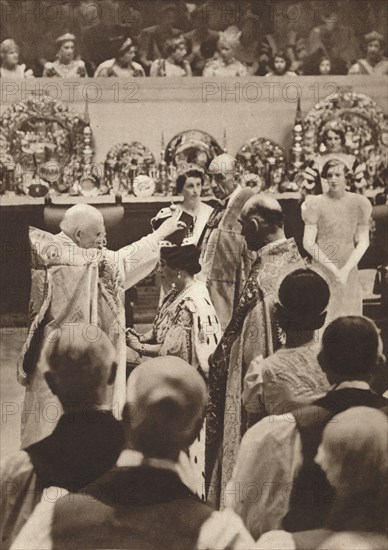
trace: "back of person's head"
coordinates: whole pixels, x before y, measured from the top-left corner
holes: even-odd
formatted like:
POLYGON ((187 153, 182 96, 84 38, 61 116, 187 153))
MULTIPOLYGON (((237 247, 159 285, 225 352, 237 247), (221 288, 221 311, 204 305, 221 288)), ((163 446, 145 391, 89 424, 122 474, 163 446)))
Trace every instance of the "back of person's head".
POLYGON ((368 318, 360 316, 347 316, 337 318, 328 325, 323 333, 322 348, 319 354, 319 362, 331 381, 360 380, 370 380, 376 366, 381 357, 381 340, 376 325, 368 318))
POLYGON ((261 225, 266 224, 270 230, 283 229, 284 223, 284 215, 279 202, 268 194, 263 193, 263 194, 254 195, 245 203, 242 214, 245 218, 249 218, 253 220, 257 220, 261 225))
POLYGON ((376 206, 381 205, 386 205, 387 201, 387 193, 385 192, 380 192, 382 193, 377 193, 375 197, 375 204, 376 206))
POLYGON ((191 276, 193 276, 201 271, 201 266, 199 261, 200 255, 199 249, 194 245, 183 245, 185 246, 169 247, 161 247, 160 254, 161 259, 165 260, 166 263, 169 268, 178 270, 182 270, 186 272, 191 276))
POLYGON ((196 370, 180 357, 165 356, 148 360, 136 368, 129 378, 127 386, 127 395, 126 404, 123 411, 123 423, 129 446, 149 457, 168 458, 176 461, 180 451, 190 446, 198 435, 202 426, 206 405, 206 386, 202 378, 196 370))
POLYGON ((284 330, 302 330, 311 331, 319 329, 323 326, 326 316, 325 311, 328 305, 330 294, 328 285, 324 279, 314 271, 310 269, 299 269, 292 272, 285 277, 280 285, 278 293, 279 302, 276 306, 276 315, 280 327, 284 330))
POLYGON ((58 398, 65 408, 67 404, 73 406, 85 406, 102 405, 105 401, 107 386, 114 382, 117 366, 116 351, 105 333, 95 324, 77 324, 67 324, 48 335, 40 359, 40 367, 51 390, 58 398))
POLYGON ((388 547, 386 535, 378 533, 368 532, 345 532, 347 531, 333 534, 322 543, 318 548, 318 550, 349 550, 347 549, 356 550, 387 550, 388 547))
POLYGON ((387 415, 379 410, 369 407, 353 407, 337 415, 325 427, 322 438, 321 446, 326 457, 324 469, 328 478, 337 490, 337 502, 329 518, 329 522, 336 530, 348 527, 344 523, 347 513, 351 515, 357 506, 357 513, 362 516, 358 520, 365 522, 359 529, 374 530, 379 531, 386 521, 387 507, 386 493, 387 489, 388 455, 388 420, 387 415), (346 513, 346 507, 350 508, 346 513))

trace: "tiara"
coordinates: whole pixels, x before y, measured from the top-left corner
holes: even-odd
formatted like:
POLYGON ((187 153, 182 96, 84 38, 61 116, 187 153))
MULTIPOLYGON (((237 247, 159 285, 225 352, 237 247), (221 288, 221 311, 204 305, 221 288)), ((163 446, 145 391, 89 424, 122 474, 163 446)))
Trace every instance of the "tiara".
POLYGON ((183 175, 187 173, 189 171, 195 170, 200 172, 204 175, 204 169, 200 166, 194 163, 183 163, 182 165, 178 166, 178 167, 177 171, 178 175, 183 175))
POLYGON ((68 41, 76 41, 76 36, 70 33, 66 33, 60 36, 56 39, 56 43, 58 43, 68 41))
POLYGON ((343 123, 337 119, 330 119, 330 120, 326 122, 320 130, 320 134, 322 134, 329 130, 337 131, 341 131, 345 134, 345 129, 343 123))

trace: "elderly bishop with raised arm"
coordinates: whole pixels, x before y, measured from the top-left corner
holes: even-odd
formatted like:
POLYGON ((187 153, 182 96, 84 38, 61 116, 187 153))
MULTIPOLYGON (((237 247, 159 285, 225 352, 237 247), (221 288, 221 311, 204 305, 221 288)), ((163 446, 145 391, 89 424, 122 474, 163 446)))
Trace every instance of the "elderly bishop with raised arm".
POLYGON ((68 209, 60 226, 62 231, 56 235, 34 228, 30 228, 31 259, 32 276, 30 304, 31 324, 17 366, 18 381, 27 388, 22 411, 21 447, 24 448, 51 434, 62 412, 62 407, 50 390, 39 367, 39 356, 43 345, 53 332, 68 333, 68 339, 72 338, 73 327, 78 324, 86 325, 84 338, 90 341, 97 341, 101 331, 105 331, 116 350, 118 361, 118 370, 112 394, 108 398, 106 406, 112 409, 119 418, 125 401, 126 377, 125 312, 124 303, 124 292, 151 273, 159 254, 159 242, 185 225, 175 217, 170 218, 153 233, 117 251, 105 249, 106 238, 104 219, 97 209, 87 204, 78 204, 68 209))

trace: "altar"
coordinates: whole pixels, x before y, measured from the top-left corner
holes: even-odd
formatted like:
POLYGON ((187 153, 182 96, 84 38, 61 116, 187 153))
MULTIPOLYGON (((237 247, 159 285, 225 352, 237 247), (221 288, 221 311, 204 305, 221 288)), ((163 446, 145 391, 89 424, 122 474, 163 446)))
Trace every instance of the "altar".
MULTIPOLYGON (((89 79, 84 82, 39 79, 18 83, 1 80, 0 117, 7 122, 0 135, 1 186, 0 209, 3 292, 1 312, 24 322, 27 318, 30 274, 27 230, 29 225, 48 229, 45 213, 48 207, 65 208, 82 200, 97 206, 118 206, 124 210, 119 224, 107 228, 108 246, 115 249, 135 241, 150 231, 150 220, 160 208, 182 199, 174 195, 174 180, 186 162, 196 162, 205 166, 216 154, 225 151, 239 158, 243 183, 252 186, 259 184, 259 190, 269 190, 281 203, 286 215, 286 234, 295 236, 300 245, 302 229, 299 211, 302 194, 293 180, 295 171, 303 165, 303 120, 310 120, 315 105, 354 93, 376 105, 379 118, 386 120, 387 106, 385 100, 387 77, 371 78, 363 76, 329 77, 267 78, 256 77, 233 79, 174 79, 140 78, 130 82, 124 79, 89 79), (46 116, 41 116, 34 108, 43 101, 47 107, 46 116)), ((137 299, 154 302, 157 296, 156 279, 144 283, 137 299)), ((378 140, 387 147, 386 121, 378 140)), ((205 189, 204 200, 211 203, 213 199, 208 185, 205 189)))

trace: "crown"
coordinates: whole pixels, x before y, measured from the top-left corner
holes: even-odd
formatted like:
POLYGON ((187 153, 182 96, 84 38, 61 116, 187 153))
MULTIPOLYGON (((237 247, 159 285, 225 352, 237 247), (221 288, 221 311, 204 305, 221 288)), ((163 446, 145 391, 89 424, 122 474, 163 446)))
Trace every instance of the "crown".
POLYGON ((168 239, 159 242, 160 247, 167 248, 181 248, 185 246, 189 246, 192 245, 196 246, 196 242, 192 234, 189 236, 185 237, 180 245, 175 244, 167 240, 168 239))
POLYGON ((384 44, 384 36, 378 32, 376 31, 371 31, 371 32, 366 34, 364 38, 366 44, 367 44, 375 40, 380 42, 380 44, 384 44))

